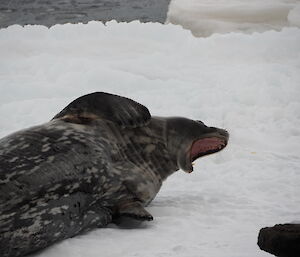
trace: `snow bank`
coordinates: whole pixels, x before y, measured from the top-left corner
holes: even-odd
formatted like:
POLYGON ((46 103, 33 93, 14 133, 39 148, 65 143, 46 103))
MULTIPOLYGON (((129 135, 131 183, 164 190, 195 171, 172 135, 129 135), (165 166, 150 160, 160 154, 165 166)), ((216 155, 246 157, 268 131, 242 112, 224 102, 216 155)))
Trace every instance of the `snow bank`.
POLYGON ((250 35, 233 33, 222 35, 214 35, 208 38, 194 38, 190 33, 174 25, 142 24, 135 22, 128 24, 107 23, 107 27, 100 23, 92 22, 87 25, 58 25, 49 29, 39 26, 13 26, 0 31, 0 137, 13 131, 49 120, 71 100, 85 93, 96 91, 105 91, 130 97, 146 105, 154 115, 169 116, 184 116, 201 120, 210 125, 227 128, 232 133, 227 149, 218 154, 198 160, 193 173, 189 175, 180 171, 167 180, 162 190, 148 209, 156 220, 136 229, 120 229, 112 225, 55 245, 36 256, 51 257, 57 256, 88 257, 104 256, 109 257, 124 256, 237 257, 270 256, 256 247, 257 234, 261 227, 278 223, 299 220, 300 212, 300 159, 300 74, 300 28, 285 28, 280 32, 272 31, 250 35))
POLYGON ((254 0, 250 1, 246 0, 173 0, 169 6, 168 21, 174 24, 180 24, 185 28, 191 30, 195 36, 208 36, 214 33, 241 32, 249 33, 258 32, 262 32, 273 29, 278 30, 282 29, 283 27, 292 26, 300 27, 300 5, 298 0, 267 0, 263 1, 259 0, 254 0))
POLYGON ((300 27, 300 3, 298 4, 289 12, 288 17, 287 17, 290 24, 295 26, 300 27))

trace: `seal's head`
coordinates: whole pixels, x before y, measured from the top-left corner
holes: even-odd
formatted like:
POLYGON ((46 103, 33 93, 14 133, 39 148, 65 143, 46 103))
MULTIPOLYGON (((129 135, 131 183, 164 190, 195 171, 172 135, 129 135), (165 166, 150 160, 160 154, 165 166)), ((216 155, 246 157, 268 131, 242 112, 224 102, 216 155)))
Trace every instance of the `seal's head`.
POLYGON ((168 149, 172 155, 176 158, 177 166, 184 171, 189 173, 193 171, 192 162, 198 158, 207 155, 218 152, 224 148, 227 144, 229 138, 229 134, 226 130, 218 128, 206 126, 203 122, 191 120, 186 118, 176 117, 167 118, 167 131, 166 135, 167 139, 167 145, 168 149))

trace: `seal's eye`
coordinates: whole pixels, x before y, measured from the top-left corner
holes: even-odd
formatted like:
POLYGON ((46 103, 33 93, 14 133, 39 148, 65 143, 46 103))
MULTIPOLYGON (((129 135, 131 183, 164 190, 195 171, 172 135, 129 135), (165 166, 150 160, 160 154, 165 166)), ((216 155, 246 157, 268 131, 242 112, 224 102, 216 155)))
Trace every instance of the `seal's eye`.
POLYGON ((198 120, 195 121, 197 122, 206 127, 206 126, 202 121, 198 120))

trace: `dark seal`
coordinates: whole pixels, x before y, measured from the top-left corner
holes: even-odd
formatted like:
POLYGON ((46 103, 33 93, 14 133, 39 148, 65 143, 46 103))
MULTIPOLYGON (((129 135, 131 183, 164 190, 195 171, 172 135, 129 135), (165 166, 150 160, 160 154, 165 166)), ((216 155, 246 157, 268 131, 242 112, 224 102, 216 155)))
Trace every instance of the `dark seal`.
POLYGON ((218 152, 226 146, 228 139, 228 134, 225 130, 206 126, 203 122, 177 117, 166 118, 152 117, 146 107, 130 99, 106 93, 97 92, 83 96, 73 101, 49 122, 14 133, 0 140, 0 256, 5 257, 22 256, 46 247, 56 242, 107 224, 121 217, 128 217, 139 220, 152 220, 153 216, 144 209, 159 191, 163 181, 171 174, 179 169, 189 172, 193 170, 191 163, 199 157, 218 152))

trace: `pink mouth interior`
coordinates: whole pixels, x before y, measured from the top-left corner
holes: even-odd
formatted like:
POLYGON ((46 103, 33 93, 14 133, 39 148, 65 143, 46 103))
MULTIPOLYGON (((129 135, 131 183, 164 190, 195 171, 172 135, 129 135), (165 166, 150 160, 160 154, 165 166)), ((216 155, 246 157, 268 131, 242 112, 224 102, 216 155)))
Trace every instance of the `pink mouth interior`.
POLYGON ((194 142, 191 148, 191 154, 190 152, 191 160, 193 161, 199 157, 208 154, 213 153, 220 150, 224 148, 226 144, 225 141, 219 138, 215 137, 210 137, 212 138, 206 138, 200 139, 194 142))

